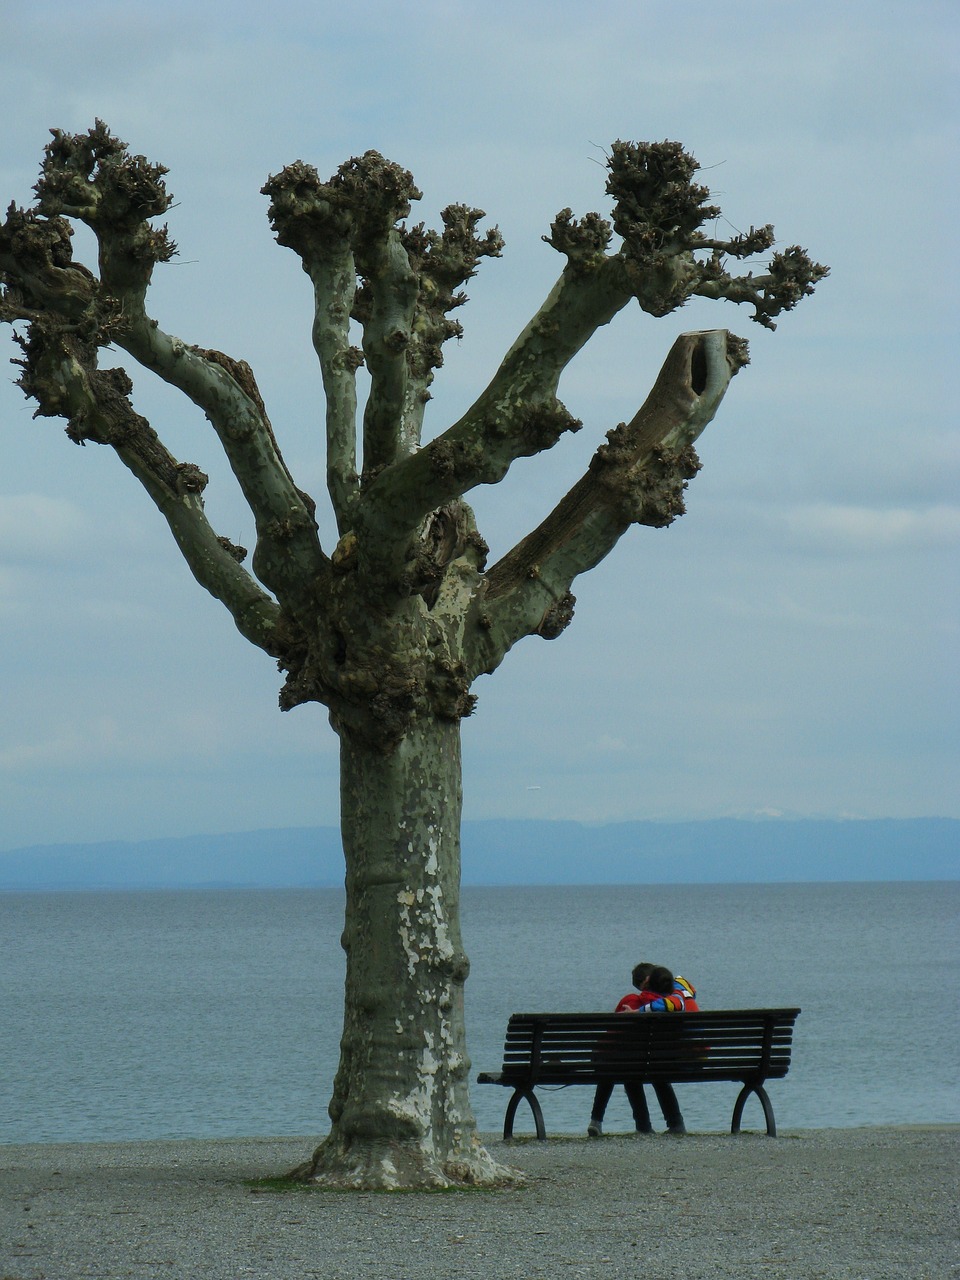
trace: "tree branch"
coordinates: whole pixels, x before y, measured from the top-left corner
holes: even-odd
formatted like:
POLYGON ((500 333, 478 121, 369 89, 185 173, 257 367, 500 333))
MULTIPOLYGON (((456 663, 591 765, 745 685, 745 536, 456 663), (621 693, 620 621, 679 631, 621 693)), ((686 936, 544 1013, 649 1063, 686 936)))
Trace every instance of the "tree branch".
POLYGON ((460 420, 413 455, 402 459, 377 477, 365 495, 363 521, 379 551, 403 550, 403 539, 427 514, 480 484, 497 484, 516 458, 535 454, 553 446, 564 432, 578 430, 581 425, 555 397, 559 379, 566 365, 600 326, 607 323, 629 300, 617 259, 603 259, 587 268, 569 265, 541 308, 508 352, 492 382, 460 420))
MULTIPOLYGON (((295 249, 316 288, 315 341, 324 371, 325 388, 337 381, 330 373, 343 367, 347 345, 342 325, 333 343, 331 309, 339 316, 349 288, 345 266, 335 308, 329 278, 333 263, 346 263, 349 253, 361 282, 352 299, 352 315, 363 327, 363 353, 372 379, 363 421, 363 472, 367 485, 386 467, 416 452, 420 445, 423 414, 434 372, 442 363, 441 345, 463 329, 446 315, 467 300, 458 288, 475 273, 480 256, 499 256, 503 241, 495 227, 481 238, 475 229, 484 212, 456 204, 442 211, 443 233, 396 225, 420 196, 408 172, 372 151, 343 165, 329 181, 322 184, 314 168, 297 161, 269 179, 262 190, 271 200, 269 215, 279 243, 295 249)), ((349 527, 354 508, 352 488, 347 502, 334 505, 351 513, 340 520, 341 533, 349 527)), ((335 454, 346 459, 348 455, 339 438, 335 454)), ((355 447, 349 458, 355 471, 355 447)), ((346 489, 341 479, 333 487, 346 489)))
POLYGON ((302 268, 312 281, 314 292, 313 344, 320 363, 326 403, 327 487, 341 535, 352 526, 351 512, 358 496, 356 371, 363 363, 363 354, 350 343, 350 325, 357 289, 357 271, 349 233, 349 219, 336 207, 313 167, 298 161, 267 180, 261 191, 270 197, 269 217, 279 243, 293 249, 301 259, 302 268))
POLYGON ((317 321, 321 332, 328 331, 331 323, 321 312, 332 289, 323 279, 330 274, 332 261, 342 264, 337 317, 340 350, 326 360, 320 347, 321 363, 333 372, 331 359, 342 358, 344 332, 339 311, 349 289, 343 268, 349 252, 364 286, 351 297, 351 313, 364 326, 363 349, 371 376, 371 389, 364 417, 364 474, 374 473, 397 458, 403 418, 408 401, 406 351, 412 337, 418 282, 395 224, 410 212, 410 202, 420 196, 410 173, 371 151, 342 165, 328 182, 322 184, 314 168, 298 160, 270 178, 261 190, 270 197, 269 217, 279 243, 295 250, 318 291, 317 321))
POLYGON ((827 267, 812 261, 798 245, 773 256, 767 277, 732 277, 726 269, 725 256, 743 259, 768 250, 775 242, 774 228, 768 224, 725 241, 705 236, 700 227, 722 215, 719 207, 705 204, 710 192, 692 180, 701 166, 678 142, 651 143, 614 142, 608 162, 607 192, 615 198, 613 227, 624 239, 622 252, 628 263, 640 305, 652 315, 666 315, 694 295, 754 304, 753 320, 773 330, 775 316, 792 308, 830 273, 827 267), (712 256, 705 262, 695 254, 709 248, 712 256))
POLYGON ((732 277, 725 267, 725 255, 740 259, 771 247, 774 228, 766 226, 724 241, 704 236, 702 225, 721 216, 719 208, 706 203, 709 191, 692 180, 700 165, 676 142, 637 144, 617 141, 608 158, 607 192, 614 200, 613 226, 594 212, 577 221, 568 208, 559 213, 546 240, 569 260, 554 290, 509 351, 491 383, 464 416, 422 450, 385 470, 368 490, 365 516, 372 534, 369 540, 397 556, 406 532, 415 529, 428 512, 479 485, 498 482, 515 459, 552 447, 562 433, 580 426, 555 397, 563 369, 591 336, 633 298, 652 316, 668 315, 695 294, 754 304, 754 319, 770 328, 779 312, 790 309, 829 273, 797 247, 774 256, 767 276, 732 277), (618 251, 607 253, 614 231, 623 239, 618 251), (696 255, 709 250, 707 261, 696 255))
POLYGON ((281 456, 250 367, 214 351, 190 347, 159 329, 145 314, 130 320, 129 315, 114 341, 165 381, 183 391, 206 414, 219 439, 256 521, 257 540, 252 563, 258 578, 276 595, 283 605, 305 622, 316 614, 316 584, 329 565, 319 543, 312 499, 297 488, 281 456))
POLYGON ((412 337, 419 284, 398 231, 392 229, 382 238, 377 238, 365 246, 365 284, 357 298, 355 315, 363 321, 363 349, 371 379, 371 385, 363 420, 363 473, 365 481, 401 456, 402 425, 408 406, 408 370, 407 353, 412 337))
POLYGON ((111 446, 147 491, 168 524, 183 555, 198 582, 227 607, 241 633, 260 648, 281 660, 288 658, 293 630, 278 606, 240 565, 246 552, 215 534, 205 515, 201 495, 208 479, 194 464, 180 463, 163 445, 147 421, 133 410, 128 398, 132 385, 122 369, 97 370, 95 346, 67 327, 47 322, 34 321, 27 339, 18 339, 24 354, 18 386, 38 403, 37 415, 66 417, 68 437, 80 445, 90 441, 111 446))
POLYGON ((805 297, 813 293, 815 284, 829 275, 829 269, 813 261, 799 245, 773 255, 768 273, 758 276, 749 273, 745 276, 732 277, 726 269, 720 251, 715 253, 709 264, 703 264, 701 278, 692 291, 696 295, 714 299, 723 298, 738 303, 746 303, 755 307, 752 319, 770 330, 775 330, 774 317, 791 310, 805 297))
POLYGON ((456 203, 442 210, 443 233, 427 230, 423 223, 402 232, 405 249, 419 280, 416 318, 406 356, 410 373, 399 457, 410 455, 420 448, 423 415, 435 371, 443 365, 442 347, 449 339, 463 337, 463 327, 458 321, 449 319, 449 314, 469 301, 461 287, 476 274, 481 257, 500 257, 503 247, 503 239, 496 225, 480 237, 477 229, 485 211, 456 203))
POLYGON ((315 310, 312 334, 314 347, 319 359, 326 403, 326 466, 327 488, 341 536, 352 526, 352 511, 359 492, 356 445, 357 421, 356 369, 363 363, 362 353, 350 343, 350 322, 356 289, 356 272, 352 252, 345 242, 327 258, 303 264, 314 285, 315 310))
POLYGON ((98 326, 97 345, 112 341, 166 381, 184 392, 209 417, 256 520, 258 536, 253 561, 255 572, 291 612, 305 619, 315 603, 313 585, 327 566, 317 536, 312 500, 298 490, 284 464, 250 367, 216 352, 189 346, 162 331, 146 312, 145 295, 156 263, 168 260, 177 252, 165 229, 155 230, 147 220, 165 211, 172 201, 162 181, 166 170, 132 154, 99 120, 86 135, 68 135, 55 130, 47 148, 37 191, 39 212, 53 220, 72 215, 88 224, 98 238, 101 276, 96 304, 87 309, 98 326))
POLYGON ((468 633, 466 666, 471 678, 494 669, 517 640, 531 633, 554 639, 572 618, 574 600, 569 591, 574 579, 606 557, 632 523, 664 528, 684 511, 683 490, 700 466, 692 445, 715 414, 731 378, 747 361, 746 344, 723 330, 681 335, 676 341, 649 396, 631 422, 614 428, 592 459, 588 470, 541 525, 489 570, 471 608, 475 626, 468 633))

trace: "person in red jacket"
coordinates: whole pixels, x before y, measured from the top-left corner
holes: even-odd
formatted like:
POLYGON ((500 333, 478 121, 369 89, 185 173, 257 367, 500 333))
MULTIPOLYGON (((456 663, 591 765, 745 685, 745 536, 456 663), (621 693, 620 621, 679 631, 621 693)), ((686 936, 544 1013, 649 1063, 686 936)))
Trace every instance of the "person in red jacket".
POLYGON ((621 1000, 615 1012, 664 1012, 699 1011, 695 989, 684 977, 672 975, 665 967, 643 965, 636 968, 649 970, 642 989, 637 993, 630 993, 621 1000))
MULTIPOLYGON (((634 967, 631 977, 636 990, 624 996, 616 1006, 615 1013, 627 1013, 697 1011, 696 991, 684 978, 676 977, 665 967, 643 962, 634 967)), ((687 1132, 673 1086, 661 1081, 653 1085, 669 1133, 679 1135, 687 1132)), ((624 1086, 631 1107, 637 1132, 644 1135, 653 1132, 643 1086, 627 1082, 624 1086)), ((614 1087, 613 1082, 603 1082, 597 1086, 587 1131, 589 1137, 601 1137, 603 1117, 614 1087)))

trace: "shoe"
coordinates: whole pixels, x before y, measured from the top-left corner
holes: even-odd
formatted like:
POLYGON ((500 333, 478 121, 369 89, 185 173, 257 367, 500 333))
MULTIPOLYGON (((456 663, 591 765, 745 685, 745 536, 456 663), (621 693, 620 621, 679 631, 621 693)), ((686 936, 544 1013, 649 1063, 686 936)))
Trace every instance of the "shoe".
POLYGON ((587 1135, 592 1138, 599 1138, 602 1134, 602 1124, 599 1120, 591 1119, 587 1128, 587 1135))
POLYGON ((637 1126, 636 1131, 637 1136, 647 1136, 652 1135, 654 1131, 652 1126, 637 1126))
POLYGON ((666 1133, 677 1136, 681 1136, 686 1135, 687 1131, 684 1123, 682 1120, 677 1123, 668 1127, 666 1133))

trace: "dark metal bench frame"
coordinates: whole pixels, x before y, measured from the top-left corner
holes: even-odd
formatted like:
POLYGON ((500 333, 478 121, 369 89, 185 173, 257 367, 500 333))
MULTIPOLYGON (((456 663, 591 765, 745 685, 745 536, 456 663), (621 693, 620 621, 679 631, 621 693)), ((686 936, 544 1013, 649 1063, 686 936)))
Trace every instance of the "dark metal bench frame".
POLYGON ((499 1085, 514 1089, 506 1109, 503 1138, 511 1139, 517 1107, 525 1099, 531 1108, 538 1140, 547 1137, 542 1112, 535 1090, 538 1086, 596 1085, 602 1082, 649 1084, 730 1081, 742 1084, 732 1112, 731 1134, 739 1134, 746 1100, 754 1093, 762 1105, 768 1136, 776 1137, 775 1115, 764 1085, 767 1080, 784 1077, 789 1070, 794 1026, 799 1008, 644 1014, 537 1013, 512 1015, 508 1022, 502 1071, 478 1075, 478 1083, 499 1085))

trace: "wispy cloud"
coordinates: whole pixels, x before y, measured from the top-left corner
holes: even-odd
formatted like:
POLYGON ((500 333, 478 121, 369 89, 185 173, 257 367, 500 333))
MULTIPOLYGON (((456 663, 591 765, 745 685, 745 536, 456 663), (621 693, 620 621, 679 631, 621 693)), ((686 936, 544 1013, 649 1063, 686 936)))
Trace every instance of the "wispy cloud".
POLYGON ((882 508, 822 503, 792 507, 782 512, 781 518, 788 535, 799 543, 840 552, 883 554, 900 549, 911 550, 960 546, 960 506, 937 505, 925 509, 893 507, 882 508))
POLYGON ((35 493, 0 493, 0 564, 41 564, 87 554, 93 525, 88 514, 76 503, 35 493))

